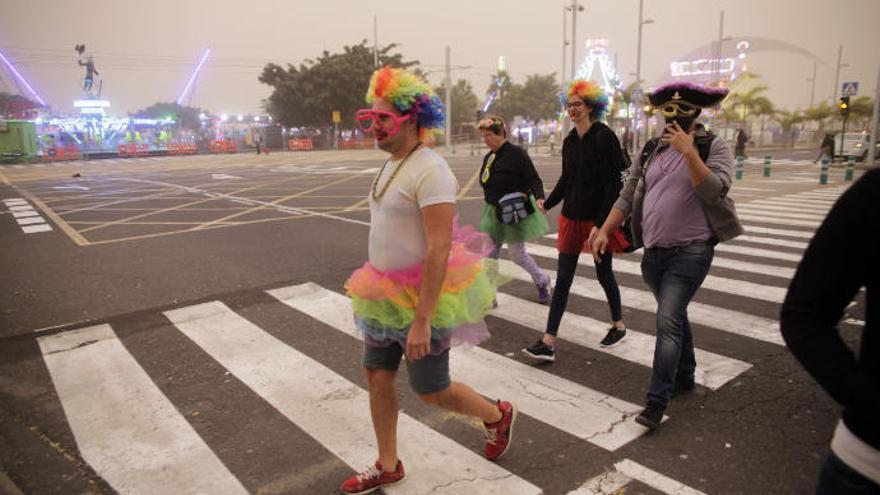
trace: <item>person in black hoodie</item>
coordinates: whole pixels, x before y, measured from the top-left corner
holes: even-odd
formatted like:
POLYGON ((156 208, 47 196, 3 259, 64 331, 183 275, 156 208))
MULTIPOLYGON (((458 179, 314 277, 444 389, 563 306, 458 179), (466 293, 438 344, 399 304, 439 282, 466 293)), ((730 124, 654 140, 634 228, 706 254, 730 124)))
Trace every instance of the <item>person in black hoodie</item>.
POLYGON ((496 245, 491 257, 497 259, 503 244, 507 243, 511 260, 528 272, 537 287, 537 299, 543 305, 550 300, 550 278, 526 252, 525 242, 545 234, 550 229, 545 214, 537 208, 536 201, 545 199, 543 183, 526 151, 508 141, 507 130, 504 120, 497 116, 489 115, 479 121, 477 127, 481 132, 483 141, 491 150, 485 155, 480 171, 480 183, 483 189, 485 202, 480 229, 491 237, 496 245))
POLYGON ((821 495, 880 494, 880 362, 880 336, 878 332, 878 312, 880 308, 880 261, 877 256, 880 251, 880 209, 876 200, 880 197, 880 169, 872 169, 841 196, 819 228, 804 254, 791 283, 781 311, 781 330, 786 343, 794 355, 825 391, 844 408, 842 418, 835 430, 829 453, 822 467, 816 493, 821 495), (847 307, 862 287, 866 288, 866 312, 859 352, 855 355, 840 337, 837 326, 847 307))
MULTIPOLYGON (((611 129, 600 121, 609 106, 609 99, 601 87, 587 80, 579 79, 571 82, 561 99, 575 126, 563 142, 562 155, 562 175, 550 195, 544 201, 538 200, 537 206, 546 212, 563 200, 562 212, 558 219, 559 229, 557 240, 558 258, 558 272, 545 333, 537 343, 523 350, 524 354, 539 361, 550 362, 555 361, 556 337, 581 252, 591 253, 591 241, 606 218, 621 189, 622 172, 627 168, 619 140, 611 129)), ((620 252, 628 246, 622 233, 617 229, 610 238, 608 251, 596 266, 597 277, 607 297, 611 314, 611 325, 600 345, 609 347, 617 344, 627 334, 622 315, 620 292, 612 270, 612 252, 620 252)))

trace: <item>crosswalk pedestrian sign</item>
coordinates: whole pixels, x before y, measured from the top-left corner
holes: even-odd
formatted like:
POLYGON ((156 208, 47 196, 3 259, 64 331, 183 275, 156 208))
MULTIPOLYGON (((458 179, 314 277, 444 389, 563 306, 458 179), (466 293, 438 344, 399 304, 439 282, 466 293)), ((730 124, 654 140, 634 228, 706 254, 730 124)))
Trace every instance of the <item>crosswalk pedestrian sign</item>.
POLYGON ((843 82, 841 96, 856 96, 858 92, 858 88, 859 84, 858 82, 843 82))

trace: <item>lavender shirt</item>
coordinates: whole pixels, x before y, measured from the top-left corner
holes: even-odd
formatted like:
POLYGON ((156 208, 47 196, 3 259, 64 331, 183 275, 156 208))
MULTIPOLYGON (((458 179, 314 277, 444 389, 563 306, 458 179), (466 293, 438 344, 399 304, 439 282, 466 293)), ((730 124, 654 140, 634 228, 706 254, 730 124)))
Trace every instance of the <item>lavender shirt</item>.
POLYGON ((644 199, 642 226, 644 244, 646 248, 680 246, 689 244, 695 241, 708 241, 712 236, 712 232, 700 201, 689 178, 684 156, 676 149, 670 147, 661 151, 650 164, 645 175, 646 192, 644 199))

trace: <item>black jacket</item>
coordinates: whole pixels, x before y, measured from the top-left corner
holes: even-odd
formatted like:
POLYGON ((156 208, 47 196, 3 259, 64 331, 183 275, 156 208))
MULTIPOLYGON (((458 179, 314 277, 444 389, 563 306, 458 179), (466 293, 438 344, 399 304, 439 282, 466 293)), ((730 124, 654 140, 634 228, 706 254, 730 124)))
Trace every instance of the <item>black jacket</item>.
POLYGON ((575 127, 563 141, 562 156, 562 174, 554 189, 545 201, 544 207, 547 211, 563 200, 562 214, 571 220, 594 221, 600 227, 604 222, 618 196, 622 186, 622 173, 626 168, 620 143, 613 131, 606 124, 596 121, 581 139, 578 135, 575 127))
POLYGON ((880 424, 877 420, 880 403, 880 291, 880 208, 877 202, 880 192, 880 168, 868 172, 839 199, 815 234, 807 249, 792 281, 781 311, 782 335, 792 352, 819 384, 844 408, 843 421, 852 433, 875 448, 880 450, 880 424), (862 287, 866 288, 866 315, 858 353, 853 353, 840 337, 837 326, 847 306, 862 287))
POLYGON ((491 166, 488 180, 484 184, 482 178, 489 158, 493 153, 487 153, 484 157, 480 172, 480 182, 484 192, 484 201, 496 207, 501 197, 513 192, 520 192, 534 195, 536 199, 543 199, 545 195, 543 183, 534 166, 527 152, 521 148, 507 141, 495 152, 495 158, 491 166))

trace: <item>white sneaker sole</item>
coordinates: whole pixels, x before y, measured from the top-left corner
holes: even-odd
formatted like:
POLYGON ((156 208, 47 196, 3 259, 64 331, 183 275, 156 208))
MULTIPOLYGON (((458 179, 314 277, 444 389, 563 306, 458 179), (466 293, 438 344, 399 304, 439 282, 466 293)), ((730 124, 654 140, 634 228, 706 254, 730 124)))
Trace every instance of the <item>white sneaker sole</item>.
POLYGON ((340 490, 339 494, 346 495, 365 495, 376 491, 381 489, 398 485, 402 484, 407 479, 405 475, 404 477, 397 481, 392 483, 387 483, 364 491, 351 493, 347 493, 340 490))
POLYGON ((513 442, 513 437, 514 427, 517 417, 517 409, 515 405, 511 403, 512 412, 511 421, 508 432, 508 440, 507 445, 505 449, 499 456, 494 459, 489 459, 494 462, 499 460, 503 457, 508 453, 513 442))
POLYGON ((537 361, 546 362, 555 362, 555 356, 536 355, 531 353, 526 349, 522 349, 522 353, 531 358, 537 361))
POLYGON ((611 344, 602 344, 600 341, 600 346, 604 348, 610 348, 614 347, 618 345, 626 339, 626 334, 623 334, 625 335, 615 342, 611 344))

